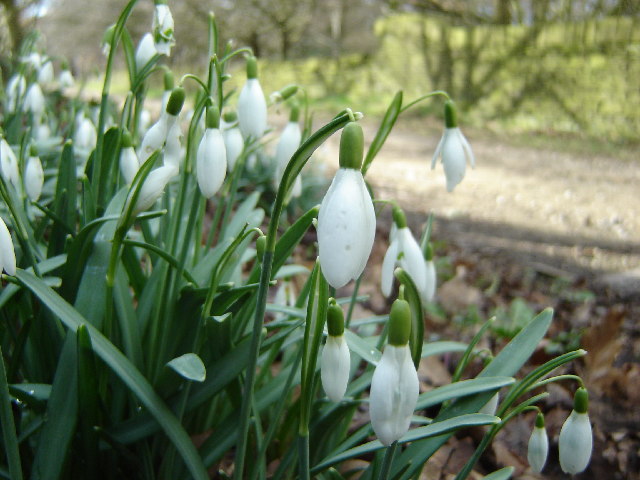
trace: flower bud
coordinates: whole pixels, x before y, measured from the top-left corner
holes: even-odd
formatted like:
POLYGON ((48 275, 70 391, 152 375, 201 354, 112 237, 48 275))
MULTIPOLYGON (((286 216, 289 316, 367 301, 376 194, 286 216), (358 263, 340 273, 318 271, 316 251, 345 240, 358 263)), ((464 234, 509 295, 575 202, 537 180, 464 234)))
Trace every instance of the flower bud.
POLYGON ((15 251, 10 233, 3 219, 0 216, 0 273, 3 269, 9 275, 15 276, 16 272, 16 264, 15 251))
POLYGON ((255 57, 251 56, 247 58, 247 80, 239 96, 238 103, 238 116, 241 133, 245 139, 253 138, 255 140, 260 139, 263 135, 266 129, 267 121, 267 107, 262 88, 257 77, 257 61, 255 57))
POLYGON ((146 178, 139 192, 133 212, 134 216, 149 209, 160 197, 164 192, 165 187, 171 179, 177 175, 178 171, 172 166, 162 166, 152 171, 146 178))
POLYGON ((44 180, 44 174, 41 162, 34 148, 32 147, 31 155, 28 158, 25 171, 25 191, 31 201, 36 202, 40 197, 42 191, 44 180))
POLYGON ((590 461, 593 446, 592 429, 587 411, 588 409, 588 394, 587 390, 583 388, 578 388, 574 397, 574 408, 562 427, 559 438, 559 450, 560 464, 562 469, 565 473, 574 474, 580 473, 586 469, 590 461))
POLYGON ((6 183, 7 182, 11 182, 16 189, 20 184, 20 175, 17 157, 4 137, 0 138, 0 171, 6 183))
POLYGON ((334 402, 338 402, 342 400, 346 391, 348 383, 350 370, 350 352, 346 341, 344 335, 333 335, 329 334, 322 352, 321 359, 321 380, 323 388, 330 400, 334 402))
POLYGON ((528 447, 527 458, 532 470, 536 473, 540 473, 544 469, 548 454, 548 438, 544 421, 544 415, 540 411, 537 415, 535 425, 528 443, 528 447))
POLYGON ((210 107, 207 116, 207 129, 206 129, 197 151, 197 176, 198 184, 202 193, 205 197, 210 198, 219 190, 223 183, 226 175, 227 165, 226 150, 222 134, 218 128, 211 126, 219 123, 217 109, 214 107, 210 107))
POLYGON ((266 243, 267 237, 264 235, 260 235, 256 240, 256 253, 258 261, 261 262, 263 261, 264 254, 266 247, 266 243))

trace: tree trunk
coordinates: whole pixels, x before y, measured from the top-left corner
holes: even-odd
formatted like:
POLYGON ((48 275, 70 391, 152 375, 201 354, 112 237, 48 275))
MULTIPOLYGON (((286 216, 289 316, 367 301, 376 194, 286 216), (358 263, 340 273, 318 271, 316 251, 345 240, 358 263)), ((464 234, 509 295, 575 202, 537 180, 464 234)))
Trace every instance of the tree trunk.
POLYGON ((2 0, 1 3, 5 10, 7 22, 12 44, 11 49, 13 55, 16 56, 22 43, 24 36, 24 32, 21 21, 21 15, 22 11, 20 7, 16 4, 16 0, 2 0))

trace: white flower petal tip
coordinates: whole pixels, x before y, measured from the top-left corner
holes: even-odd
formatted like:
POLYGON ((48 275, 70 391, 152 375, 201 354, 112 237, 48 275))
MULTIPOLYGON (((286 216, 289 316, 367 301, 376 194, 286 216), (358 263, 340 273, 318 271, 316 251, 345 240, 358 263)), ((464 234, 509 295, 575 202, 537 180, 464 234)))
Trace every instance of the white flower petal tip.
POLYGON ((323 388, 329 399, 334 402, 338 402, 342 400, 346 391, 349 379, 350 365, 350 352, 346 341, 343 335, 337 336, 328 335, 325 345, 322 352, 321 363, 321 379, 323 388))
POLYGON ((381 285, 382 293, 387 297, 391 294, 393 281, 393 272, 396 266, 401 266, 409 275, 415 284, 423 304, 430 300, 427 298, 428 286, 428 274, 426 264, 421 249, 407 226, 402 228, 398 228, 394 235, 394 238, 383 260, 381 285))
POLYGON ((318 218, 318 232, 319 255, 322 271, 329 284, 335 288, 339 288, 345 285, 352 279, 356 279, 362 274, 371 251, 375 235, 376 219, 372 201, 360 171, 342 167, 336 174, 322 202, 318 218))
POLYGON ((139 73, 154 56, 158 53, 155 47, 153 35, 150 33, 146 33, 141 39, 135 54, 135 58, 136 68, 139 73))
POLYGON ((222 185, 226 176, 227 164, 226 150, 223 136, 219 129, 215 128, 207 128, 197 150, 197 162, 196 169, 198 184, 203 196, 210 198, 216 194, 222 185))
POLYGON ((39 157, 33 157, 33 156, 28 159, 25 171, 25 191, 28 197, 31 201, 36 202, 41 196, 44 180, 44 174, 41 162, 39 157))
POLYGON ((150 172, 140 190, 133 211, 135 215, 145 211, 150 208, 163 193, 166 186, 171 179, 178 174, 178 170, 174 167, 170 165, 160 167, 150 172))
POLYGON ((527 455, 528 461, 533 472, 540 473, 543 469, 546 463, 549 448, 547 432, 545 428, 536 426, 533 430, 528 443, 528 450, 527 455))
POLYGON ((408 431, 419 393, 419 382, 416 370, 412 360, 408 345, 400 346, 395 346, 388 344, 385 348, 381 359, 374 372, 371 384, 370 397, 370 416, 373 429, 376 435, 383 445, 387 446, 399 439, 408 431))
POLYGON ((441 157, 446 178, 447 191, 452 192, 455 188, 463 179, 465 175, 467 161, 475 168, 475 158, 468 142, 458 127, 446 128, 437 148, 432 160, 432 169, 434 169, 438 158, 441 157))
POLYGON ((561 468, 566 473, 574 475, 579 473, 585 470, 589 464, 593 448, 592 427, 587 413, 577 413, 574 409, 563 425, 559 437, 559 455, 561 468))
POLYGON ((156 4, 155 9, 152 26, 154 45, 155 49, 159 54, 169 56, 172 47, 175 43, 174 34, 174 21, 168 5, 164 4, 156 4))
POLYGON ((139 169, 139 163, 138 158, 135 151, 133 147, 126 147, 121 150, 119 162, 120 169, 122 174, 123 178, 127 184, 131 184, 135 176, 139 169))
POLYGON ((9 231, 3 219, 0 217, 0 273, 3 269, 9 275, 15 276, 16 272, 16 263, 15 252, 12 239, 9 231))
POLYGON ((229 172, 233 171, 236 162, 243 150, 244 146, 244 142, 241 131, 237 127, 233 127, 224 131, 223 134, 227 155, 228 169, 229 172))
POLYGON ((256 140, 262 138, 267 126, 267 106, 263 91, 258 78, 248 78, 239 96, 237 110, 239 126, 243 136, 246 140, 250 138, 256 140))
POLYGON ((29 88, 26 93, 24 100, 24 107, 25 111, 32 113, 38 120, 44 112, 45 108, 45 100, 44 95, 40 86, 38 83, 33 83, 29 88))

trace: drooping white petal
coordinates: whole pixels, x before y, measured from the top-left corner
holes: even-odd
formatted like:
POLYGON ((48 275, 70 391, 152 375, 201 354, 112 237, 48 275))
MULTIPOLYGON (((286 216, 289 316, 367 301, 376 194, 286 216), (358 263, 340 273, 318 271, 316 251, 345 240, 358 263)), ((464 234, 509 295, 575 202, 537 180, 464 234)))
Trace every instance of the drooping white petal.
POLYGON ((440 139, 434 154, 432 158, 431 169, 435 169, 435 168, 437 161, 441 154, 443 145, 445 141, 446 135, 446 130, 445 133, 440 139))
POLYGON ((38 83, 43 86, 46 86, 52 84, 54 80, 54 71, 52 62, 48 59, 40 68, 38 74, 38 83))
POLYGON ((126 147, 121 150, 119 162, 120 169, 122 174, 123 178, 127 184, 131 184, 132 181, 139 169, 140 165, 135 151, 133 147, 126 147))
POLYGON ((159 54, 169 56, 171 48, 175 42, 173 35, 174 33, 174 21, 168 5, 163 4, 156 5, 153 19, 152 28, 155 48, 159 54))
POLYGON ((425 267, 427 278, 425 293, 425 298, 426 302, 432 302, 435 296, 436 289, 437 285, 437 275, 435 265, 433 261, 426 260, 425 263, 425 267))
POLYGON ((0 217, 0 273, 3 269, 10 275, 16 275, 16 261, 14 247, 10 233, 3 219, 0 217))
POLYGON ((0 162, 2 175, 6 182, 10 182, 17 188, 20 181, 20 176, 17 157, 6 140, 3 138, 0 139, 0 162))
POLYGON ((301 131, 298 122, 288 122, 283 131, 276 149, 276 157, 278 176, 278 185, 289 161, 300 145, 301 137, 301 131))
POLYGON ((66 69, 60 72, 59 79, 60 88, 64 89, 67 88, 71 88, 75 85, 75 81, 71 72, 67 69, 66 69))
POLYGON ((292 197, 296 198, 301 196, 302 192, 302 180, 300 175, 297 175, 294 181, 293 188, 292 186, 291 193, 291 197, 292 197))
POLYGON ((202 193, 205 197, 210 198, 219 190, 223 183, 225 178, 227 166, 226 150, 223 137, 219 129, 215 128, 209 128, 205 132, 198 149, 197 154, 197 176, 198 184, 202 193))
POLYGON ((586 469, 590 461, 593 446, 592 429, 587 413, 578 413, 573 409, 570 415, 563 425, 559 437, 559 450, 560 464, 563 471, 570 474, 576 474, 581 472, 586 469))
POLYGON ((407 272, 414 282, 423 303, 427 303, 427 272, 423 254, 421 249, 408 227, 405 227, 398 230, 397 236, 401 246, 402 256, 399 263, 402 268, 407 272))
POLYGON ((360 171, 341 168, 336 174, 329 189, 322 202, 318 218, 318 233, 319 255, 323 273, 329 284, 335 288, 343 287, 349 280, 357 278, 362 272, 371 251, 375 234, 375 214, 370 196, 367 191, 360 171))
POLYGON ((177 169, 179 169, 184 159, 182 144, 182 132, 180 122, 176 121, 168 130, 164 150, 164 164, 173 166, 177 169))
POLYGON ((481 413, 489 415, 495 415, 497 408, 499 400, 499 393, 495 393, 489 400, 477 413, 481 413))
POLYGON ((461 182, 464 177, 466 169, 466 160, 464 150, 456 128, 447 129, 446 138, 442 150, 442 159, 447 185, 447 189, 450 193, 461 182))
POLYGON ((527 458, 532 470, 537 473, 540 473, 544 467, 548 456, 548 436, 544 427, 534 427, 528 443, 528 447, 527 458))
POLYGON ((172 166, 162 166, 150 172, 141 188, 133 211, 135 215, 145 211, 153 205, 158 198, 162 195, 167 184, 179 172, 172 166))
POLYGON ((467 159, 472 167, 473 168, 475 168, 475 158, 472 150, 471 147, 466 138, 462 133, 462 132, 458 127, 458 134, 467 158, 467 159))
POLYGON ((25 171, 25 191, 30 200, 34 202, 38 200, 41 194, 44 181, 44 174, 41 162, 39 157, 32 156, 28 159, 25 171))
POLYGON ((400 438, 408 431, 419 393, 419 383, 417 373, 412 361, 408 345, 398 347, 389 344, 385 348, 381 359, 374 372, 371 383, 370 398, 370 416, 373 429, 381 443, 387 446, 400 438))
POLYGON ((177 119, 176 117, 165 112, 163 112, 157 122, 152 127, 148 129, 144 136, 138 152, 140 164, 144 163, 155 151, 162 149, 166 141, 169 129, 173 126, 177 119))
POLYGON ((33 83, 29 88, 25 96, 24 103, 24 110, 33 114, 37 119, 41 116, 45 109, 45 99, 41 88, 38 83, 33 83))
POLYGON ((7 84, 7 88, 6 92, 7 98, 7 109, 10 114, 17 111, 19 103, 26 91, 26 80, 23 75, 18 73, 12 76, 9 80, 7 84))
POLYGON ((237 110, 239 125, 242 134, 245 139, 251 138, 255 140, 261 138, 266 130, 267 120, 267 106, 263 91, 257 78, 249 78, 243 87, 238 100, 238 106, 237 110))
POLYGON ((328 335, 321 357, 321 379, 324 391, 332 402, 337 402, 341 401, 345 394, 349 378, 350 366, 350 352, 346 341, 344 335, 336 336, 328 335))
POLYGON ((238 127, 234 127, 228 129, 223 132, 223 136, 225 144, 227 156, 228 168, 229 173, 234 170, 235 163, 241 154, 244 147, 244 140, 238 127))
POLYGON ((155 47, 153 37, 150 33, 146 33, 141 39, 135 54, 136 69, 139 73, 149 61, 158 53, 155 47))
POLYGON ((396 238, 390 245, 385 254, 381 270, 381 291, 386 298, 390 296, 393 284, 393 273, 396 265, 399 252, 399 242, 396 238))

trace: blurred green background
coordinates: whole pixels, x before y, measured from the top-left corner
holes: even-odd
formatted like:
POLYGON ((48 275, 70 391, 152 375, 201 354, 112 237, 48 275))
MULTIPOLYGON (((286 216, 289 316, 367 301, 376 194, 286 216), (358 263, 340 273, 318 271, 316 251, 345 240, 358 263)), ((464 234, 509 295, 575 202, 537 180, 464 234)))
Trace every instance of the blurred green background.
MULTIPOLYGON (((397 89, 405 89, 407 100, 433 89, 446 89, 458 103, 466 125, 507 133, 540 133, 547 137, 576 138, 611 146, 637 146, 640 128, 640 0, 423 0, 401 1, 358 0, 214 0, 169 1, 174 15, 177 44, 168 62, 179 74, 206 70, 206 21, 209 10, 216 13, 223 42, 233 41, 236 46, 250 45, 261 60, 261 77, 267 93, 293 81, 307 87, 310 99, 331 112, 348 106, 374 115, 381 114, 397 89)), ((19 39, 35 28, 43 33, 42 42, 48 53, 68 58, 77 75, 97 78, 105 62, 100 52, 101 35, 127 1, 121 0, 2 0, 2 66, 9 69, 19 39)), ((129 24, 134 41, 150 28, 153 1, 141 0, 129 24)), ((414 115, 440 114, 441 105, 435 102, 416 109, 414 115)), ((241 74, 234 80, 239 83, 245 75, 241 74)))

